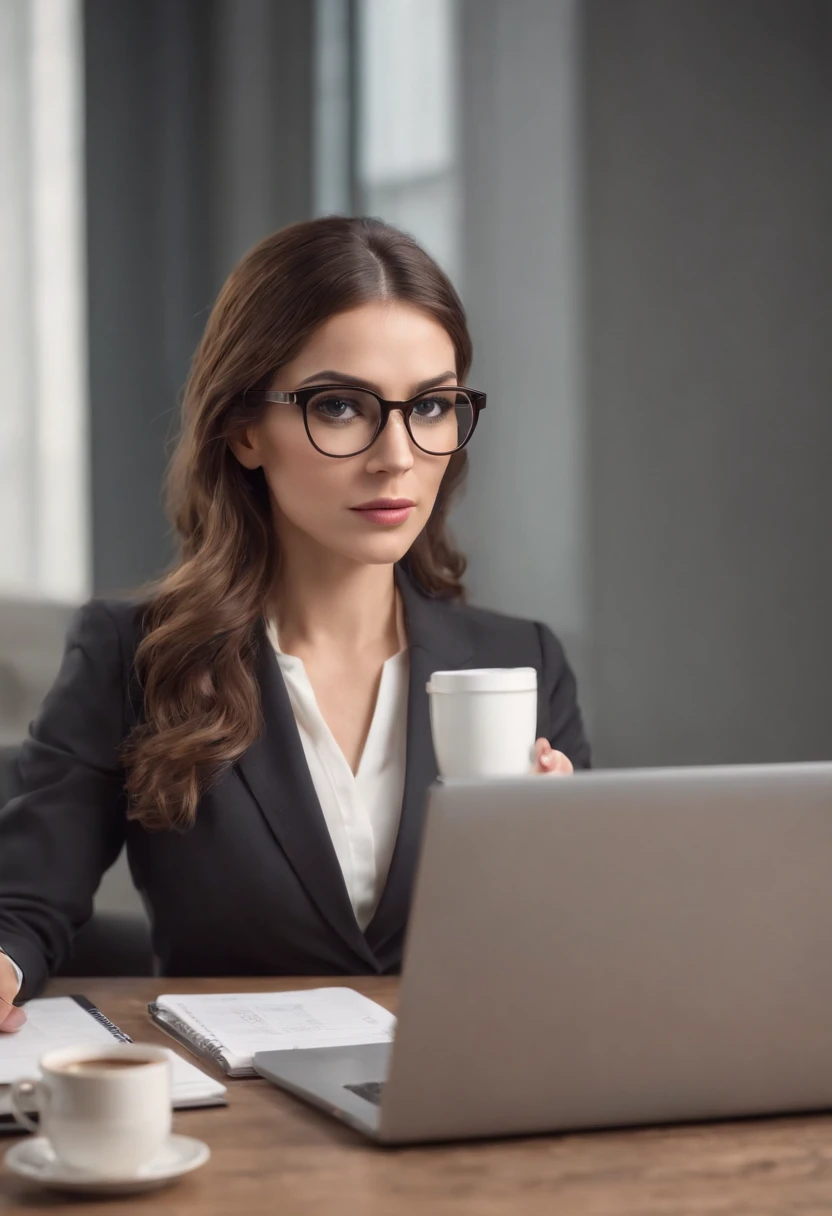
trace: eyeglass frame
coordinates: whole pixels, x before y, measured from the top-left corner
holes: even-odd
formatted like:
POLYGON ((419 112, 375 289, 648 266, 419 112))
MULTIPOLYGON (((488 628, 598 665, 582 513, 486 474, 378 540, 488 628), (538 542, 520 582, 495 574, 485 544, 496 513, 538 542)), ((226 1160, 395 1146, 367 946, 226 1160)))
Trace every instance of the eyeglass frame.
POLYGON ((477 425, 480 413, 486 406, 486 393, 459 385, 446 385, 426 390, 404 401, 386 400, 373 390, 362 386, 339 384, 319 384, 292 390, 247 390, 244 394, 245 405, 251 398, 278 404, 296 404, 302 409, 305 429, 309 440, 315 450, 332 459, 344 459, 359 455, 369 450, 384 431, 393 410, 400 410, 409 437, 422 454, 439 456, 452 455, 464 449, 472 437, 477 425), (370 442, 356 452, 346 453, 330 453, 320 448, 312 436, 308 420, 308 404, 315 395, 332 391, 365 393, 376 398, 380 408, 380 421, 376 432, 370 442), (468 396, 474 412, 471 428, 463 443, 450 452, 438 453, 426 451, 413 436, 410 425, 410 417, 417 403, 434 392, 441 392, 446 390, 464 393, 468 396))

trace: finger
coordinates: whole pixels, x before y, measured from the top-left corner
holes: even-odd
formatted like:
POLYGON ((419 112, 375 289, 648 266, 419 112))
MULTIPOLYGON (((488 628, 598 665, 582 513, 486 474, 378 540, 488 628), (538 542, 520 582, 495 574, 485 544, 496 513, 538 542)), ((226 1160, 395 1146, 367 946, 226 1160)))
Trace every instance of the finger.
POLYGON ((535 745, 535 761, 534 772, 539 773, 544 773, 552 771, 555 754, 548 740, 544 737, 536 740, 535 745))
MULTIPOLYGON (((14 1001, 19 991, 19 986, 16 975, 10 982, 8 975, 0 975, 0 1017, 2 1017, 5 1011, 14 1005, 14 1001)), ((0 961, 5 961, 5 957, 0 953, 0 961)))
MULTIPOLYGON (((12 1033, 17 1031, 26 1023, 27 1019, 25 1011, 21 1008, 12 1006, 4 1020, 0 1024, 0 1033, 12 1033)), ((5 1010, 6 1006, 2 1005, 0 1010, 5 1010)))
POLYGON ((574 771, 572 763, 564 753, 556 751, 553 753, 554 761, 551 771, 555 772, 561 775, 571 775, 574 771))
POLYGON ((565 775, 569 775, 574 771, 570 760, 563 753, 553 749, 549 746, 548 750, 539 749, 538 755, 537 772, 565 775))

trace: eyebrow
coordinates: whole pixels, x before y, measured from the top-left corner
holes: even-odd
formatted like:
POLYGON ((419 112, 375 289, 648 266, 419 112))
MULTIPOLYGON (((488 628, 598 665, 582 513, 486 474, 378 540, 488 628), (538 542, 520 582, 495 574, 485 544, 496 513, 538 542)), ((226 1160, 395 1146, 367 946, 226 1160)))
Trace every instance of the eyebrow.
MULTIPOLYGON (((380 396, 384 396, 378 385, 367 380, 356 377, 331 369, 327 369, 314 374, 301 381, 298 388, 317 382, 361 388, 365 388, 375 392, 380 396)), ((437 387, 450 379, 456 380, 456 371, 448 370, 424 381, 416 385, 412 395, 415 396, 432 388, 437 387)))

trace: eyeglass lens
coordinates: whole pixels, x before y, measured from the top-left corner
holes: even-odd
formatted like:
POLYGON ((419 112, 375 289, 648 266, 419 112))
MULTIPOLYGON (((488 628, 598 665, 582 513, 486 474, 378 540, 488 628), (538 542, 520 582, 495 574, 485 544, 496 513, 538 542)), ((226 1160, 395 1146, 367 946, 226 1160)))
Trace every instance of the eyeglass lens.
MULTIPOLYGON (((312 397, 307 404, 307 422, 313 442, 321 451, 333 456, 344 456, 358 453, 371 444, 379 430, 381 411, 378 401, 372 394, 359 390, 324 391, 312 397)), ((409 420, 411 437, 420 449, 431 454, 449 454, 464 444, 473 429, 475 409, 468 395, 455 389, 441 389, 427 393, 415 402, 409 420)))

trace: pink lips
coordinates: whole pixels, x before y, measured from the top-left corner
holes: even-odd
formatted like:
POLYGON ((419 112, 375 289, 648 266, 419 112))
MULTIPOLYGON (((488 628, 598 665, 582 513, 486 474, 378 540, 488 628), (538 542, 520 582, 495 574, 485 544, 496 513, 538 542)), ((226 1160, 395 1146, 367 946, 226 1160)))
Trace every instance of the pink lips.
POLYGON ((403 523, 407 520, 414 505, 412 501, 404 499, 388 499, 380 498, 351 509, 369 522, 385 525, 395 525, 403 523))

